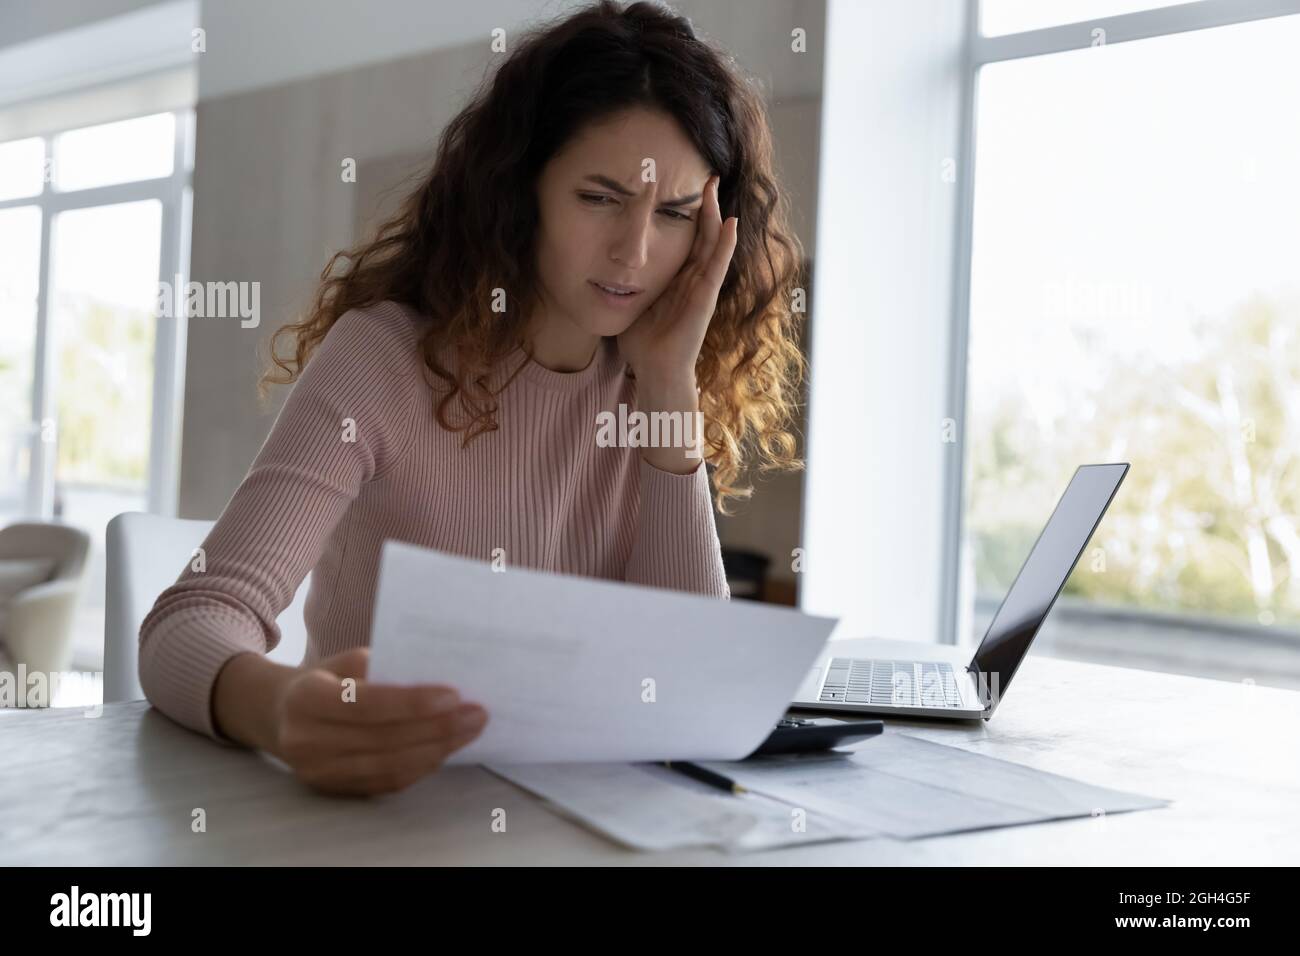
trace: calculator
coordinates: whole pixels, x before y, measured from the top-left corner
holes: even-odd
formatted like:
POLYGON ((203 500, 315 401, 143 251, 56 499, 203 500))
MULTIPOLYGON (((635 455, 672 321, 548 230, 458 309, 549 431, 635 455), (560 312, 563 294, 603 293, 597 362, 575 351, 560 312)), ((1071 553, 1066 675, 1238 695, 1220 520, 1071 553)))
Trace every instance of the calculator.
POLYGON ((807 718, 787 715, 778 722, 769 737, 749 756, 798 753, 830 749, 854 743, 883 732, 884 724, 880 719, 844 719, 833 717, 807 718))

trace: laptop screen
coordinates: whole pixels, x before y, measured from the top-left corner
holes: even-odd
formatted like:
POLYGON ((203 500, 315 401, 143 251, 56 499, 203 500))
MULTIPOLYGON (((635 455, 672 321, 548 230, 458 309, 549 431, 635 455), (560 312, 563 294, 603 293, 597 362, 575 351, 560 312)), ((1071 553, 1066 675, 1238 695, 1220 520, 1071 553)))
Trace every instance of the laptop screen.
POLYGON ((994 706, 1007 689, 1020 663, 1089 541, 1129 468, 1128 463, 1080 465, 991 622, 972 662, 979 673, 981 696, 993 695, 994 706))

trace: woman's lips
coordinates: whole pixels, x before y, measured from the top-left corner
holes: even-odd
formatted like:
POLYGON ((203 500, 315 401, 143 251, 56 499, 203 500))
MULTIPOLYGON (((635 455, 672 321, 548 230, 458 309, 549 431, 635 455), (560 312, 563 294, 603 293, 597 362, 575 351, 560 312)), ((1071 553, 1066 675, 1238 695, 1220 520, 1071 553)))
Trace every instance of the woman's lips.
POLYGON ((623 308, 638 300, 643 293, 639 291, 621 295, 605 291, 600 285, 593 281, 589 281, 589 285, 602 300, 613 306, 623 308))

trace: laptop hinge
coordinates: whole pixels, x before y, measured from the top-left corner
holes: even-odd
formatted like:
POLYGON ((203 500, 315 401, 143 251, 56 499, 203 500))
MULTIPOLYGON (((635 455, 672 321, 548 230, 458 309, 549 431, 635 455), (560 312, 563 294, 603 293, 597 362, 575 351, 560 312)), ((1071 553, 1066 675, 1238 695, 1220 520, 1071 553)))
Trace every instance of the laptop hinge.
POLYGON ((991 701, 986 697, 987 688, 984 683, 980 680, 980 673, 977 667, 968 664, 965 669, 968 674, 973 674, 975 679, 975 684, 977 691, 977 701, 984 709, 986 713, 990 709, 991 701))

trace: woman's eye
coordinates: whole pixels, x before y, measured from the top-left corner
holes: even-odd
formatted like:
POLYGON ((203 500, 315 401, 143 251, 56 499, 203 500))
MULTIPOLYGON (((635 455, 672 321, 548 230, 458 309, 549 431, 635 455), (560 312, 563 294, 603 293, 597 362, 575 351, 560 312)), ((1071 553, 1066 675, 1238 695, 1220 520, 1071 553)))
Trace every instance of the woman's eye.
MULTIPOLYGON (((612 198, 602 194, 579 194, 580 198, 584 201, 590 204, 600 206, 608 205, 604 201, 612 198)), ((660 211, 667 213, 669 217, 675 220, 687 222, 692 221, 692 216, 682 213, 678 211, 669 209, 660 211)))

